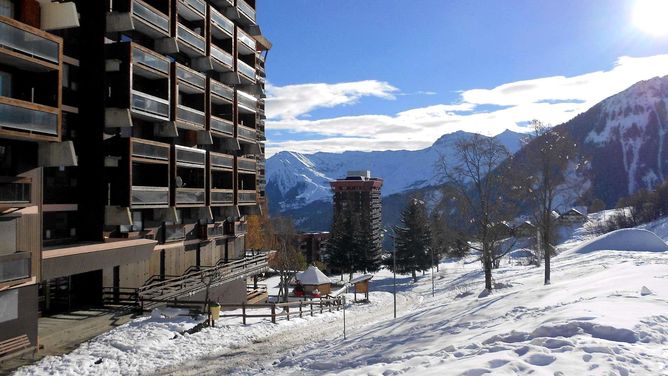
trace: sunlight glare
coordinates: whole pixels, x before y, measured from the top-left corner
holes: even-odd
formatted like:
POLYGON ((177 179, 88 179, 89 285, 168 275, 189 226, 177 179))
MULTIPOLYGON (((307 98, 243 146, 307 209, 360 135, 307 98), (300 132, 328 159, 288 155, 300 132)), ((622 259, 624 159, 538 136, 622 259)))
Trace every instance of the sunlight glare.
POLYGON ((668 0, 637 0, 633 15, 633 22, 637 28, 649 34, 659 36, 668 35, 668 22, 667 18, 668 14, 668 0))

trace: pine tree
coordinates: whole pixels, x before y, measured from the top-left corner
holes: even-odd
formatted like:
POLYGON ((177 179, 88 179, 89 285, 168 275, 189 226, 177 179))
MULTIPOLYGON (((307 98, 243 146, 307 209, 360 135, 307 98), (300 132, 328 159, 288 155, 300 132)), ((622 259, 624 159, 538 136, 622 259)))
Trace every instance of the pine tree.
POLYGON ((354 227, 350 218, 346 217, 339 217, 334 220, 330 234, 330 238, 327 243, 327 252, 325 256, 326 262, 329 268, 333 271, 352 274, 355 269, 354 260, 354 250, 356 242, 354 238, 354 227))
POLYGON ((401 225, 394 228, 395 233, 396 271, 401 274, 411 273, 413 280, 417 281, 416 271, 424 271, 429 269, 432 264, 431 259, 431 251, 432 241, 431 232, 424 202, 416 199, 412 199, 401 213, 401 225))

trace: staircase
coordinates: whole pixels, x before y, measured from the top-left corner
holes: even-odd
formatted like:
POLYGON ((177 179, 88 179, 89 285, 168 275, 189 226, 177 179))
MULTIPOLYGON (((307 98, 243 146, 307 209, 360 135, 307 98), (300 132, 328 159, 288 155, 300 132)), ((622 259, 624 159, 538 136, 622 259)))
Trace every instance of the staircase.
MULTIPOLYGON (((243 279, 263 272, 268 270, 268 253, 260 253, 227 263, 223 263, 213 266, 203 266, 190 271, 181 276, 168 278, 163 280, 154 280, 139 288, 128 291, 128 289, 121 289, 123 303, 134 303, 144 310, 148 310, 185 297, 204 291, 208 288, 213 288, 239 279, 243 279)), ((105 296, 113 295, 113 288, 105 288, 105 296)))

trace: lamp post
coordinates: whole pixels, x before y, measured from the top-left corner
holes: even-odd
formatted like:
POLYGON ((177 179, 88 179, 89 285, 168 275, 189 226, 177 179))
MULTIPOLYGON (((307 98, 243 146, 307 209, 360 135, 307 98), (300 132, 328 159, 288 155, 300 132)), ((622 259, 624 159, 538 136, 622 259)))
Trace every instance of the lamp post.
POLYGON ((395 320, 396 318, 396 311, 397 313, 396 304, 396 294, 397 292, 396 283, 396 235, 392 237, 393 241, 393 291, 393 295, 394 315, 395 320))
POLYGON ((432 246, 431 249, 431 273, 432 291, 432 297, 436 296, 435 295, 434 278, 434 251, 432 246))

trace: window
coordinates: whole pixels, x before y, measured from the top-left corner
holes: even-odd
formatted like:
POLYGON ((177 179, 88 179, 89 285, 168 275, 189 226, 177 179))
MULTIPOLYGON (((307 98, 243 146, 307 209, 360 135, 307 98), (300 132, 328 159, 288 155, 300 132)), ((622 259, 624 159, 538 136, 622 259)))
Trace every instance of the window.
POLYGON ((4 322, 18 319, 18 289, 15 289, 3 292, 0 292, 0 322, 4 322))
POLYGON ((14 4, 13 0, 0 0, 0 15, 5 17, 14 18, 15 11, 14 10, 14 4))
MULTIPOLYGON (((0 96, 11 97, 11 79, 12 77, 10 73, 6 72, 0 71, 0 96)), ((2 4, 1 1, 3 0, 0 0, 0 4, 2 4)))
POLYGON ((15 253, 17 251, 16 247, 17 243, 16 235, 17 227, 17 223, 16 219, 12 219, 6 220, 2 219, 4 220, 0 220, 0 256, 11 254, 15 253))

